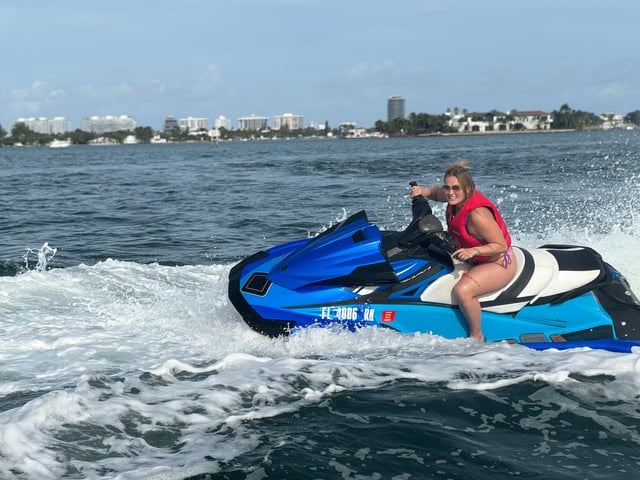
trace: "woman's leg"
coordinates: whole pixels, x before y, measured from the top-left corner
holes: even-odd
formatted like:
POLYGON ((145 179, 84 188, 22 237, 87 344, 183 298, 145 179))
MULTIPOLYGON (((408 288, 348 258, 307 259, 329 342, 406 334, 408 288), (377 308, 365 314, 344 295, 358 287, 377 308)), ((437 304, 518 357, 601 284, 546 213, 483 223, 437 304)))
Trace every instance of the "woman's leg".
POLYGON ((484 337, 481 328, 481 308, 477 297, 483 294, 495 291, 503 287, 509 283, 515 275, 516 269, 515 259, 513 254, 511 254, 512 262, 505 267, 499 263, 489 263, 476 265, 470 269, 454 287, 454 293, 458 301, 459 307, 468 322, 470 331, 469 336, 477 340, 484 341, 484 337))

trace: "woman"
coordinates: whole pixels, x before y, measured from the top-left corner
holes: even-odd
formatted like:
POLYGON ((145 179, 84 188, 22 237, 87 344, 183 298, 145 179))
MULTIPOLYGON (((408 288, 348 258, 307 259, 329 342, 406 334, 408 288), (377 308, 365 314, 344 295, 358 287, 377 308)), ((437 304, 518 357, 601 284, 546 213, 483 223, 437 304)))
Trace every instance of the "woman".
POLYGON ((476 189, 466 161, 461 160, 454 163, 447 168, 444 175, 444 185, 428 187, 413 186, 411 190, 412 197, 421 195, 436 201, 447 202, 446 217, 449 232, 453 235, 460 244, 460 248, 452 253, 453 257, 463 261, 473 260, 474 265, 460 280, 453 289, 459 306, 469 325, 469 336, 479 341, 485 341, 481 328, 481 308, 478 297, 506 286, 513 278, 516 272, 516 260, 511 249, 511 239, 505 223, 496 206, 476 189))

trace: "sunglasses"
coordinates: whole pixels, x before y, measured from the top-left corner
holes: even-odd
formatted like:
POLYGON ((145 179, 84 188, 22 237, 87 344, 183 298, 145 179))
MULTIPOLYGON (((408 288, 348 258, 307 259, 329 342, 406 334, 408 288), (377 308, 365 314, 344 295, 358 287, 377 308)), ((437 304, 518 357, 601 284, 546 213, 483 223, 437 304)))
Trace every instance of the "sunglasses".
POLYGON ((453 185, 451 186, 447 185, 443 185, 442 188, 444 190, 447 192, 451 190, 455 192, 457 192, 461 190, 461 186, 459 185, 453 185))

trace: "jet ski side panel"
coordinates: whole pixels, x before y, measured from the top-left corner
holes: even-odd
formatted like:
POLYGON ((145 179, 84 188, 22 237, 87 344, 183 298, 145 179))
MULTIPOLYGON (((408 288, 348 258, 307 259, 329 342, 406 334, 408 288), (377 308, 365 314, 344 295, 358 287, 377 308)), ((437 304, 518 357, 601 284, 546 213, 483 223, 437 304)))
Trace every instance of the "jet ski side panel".
MULTIPOLYGON (((575 332, 606 327, 606 332, 613 332, 613 325, 610 317, 591 292, 561 304, 549 304, 533 307, 526 307, 515 316, 483 311, 482 328, 487 341, 513 340, 519 343, 530 337, 543 341, 552 341, 559 336, 569 335, 575 332)), ((376 310, 375 318, 378 325, 406 333, 425 333, 437 335, 447 338, 456 338, 468 336, 467 322, 458 308, 442 305, 414 303, 416 304, 388 304, 372 305, 376 310)))

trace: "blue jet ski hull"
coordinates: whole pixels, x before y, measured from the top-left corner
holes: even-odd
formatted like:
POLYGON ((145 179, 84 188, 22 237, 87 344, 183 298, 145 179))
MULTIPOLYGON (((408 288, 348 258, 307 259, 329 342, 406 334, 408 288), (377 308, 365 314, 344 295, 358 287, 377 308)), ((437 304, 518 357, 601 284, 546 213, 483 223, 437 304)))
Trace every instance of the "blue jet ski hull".
MULTIPOLYGON (((383 327, 406 333, 426 333, 453 339, 469 336, 467 324, 451 293, 452 286, 468 266, 455 264, 434 236, 434 231, 441 231, 441 224, 418 225, 416 220, 404 232, 385 232, 369 222, 364 212, 359 212, 314 238, 294 241, 256 253, 233 267, 229 276, 229 298, 244 320, 252 329, 269 336, 285 335, 297 329, 315 326, 341 326, 352 330, 363 327, 383 327)), ((624 277, 587 246, 552 245, 532 249, 516 248, 519 267, 516 279, 498 293, 480 298, 483 309, 482 329, 487 341, 504 341, 521 344, 538 350, 588 347, 627 352, 640 344, 640 305, 624 277)))

